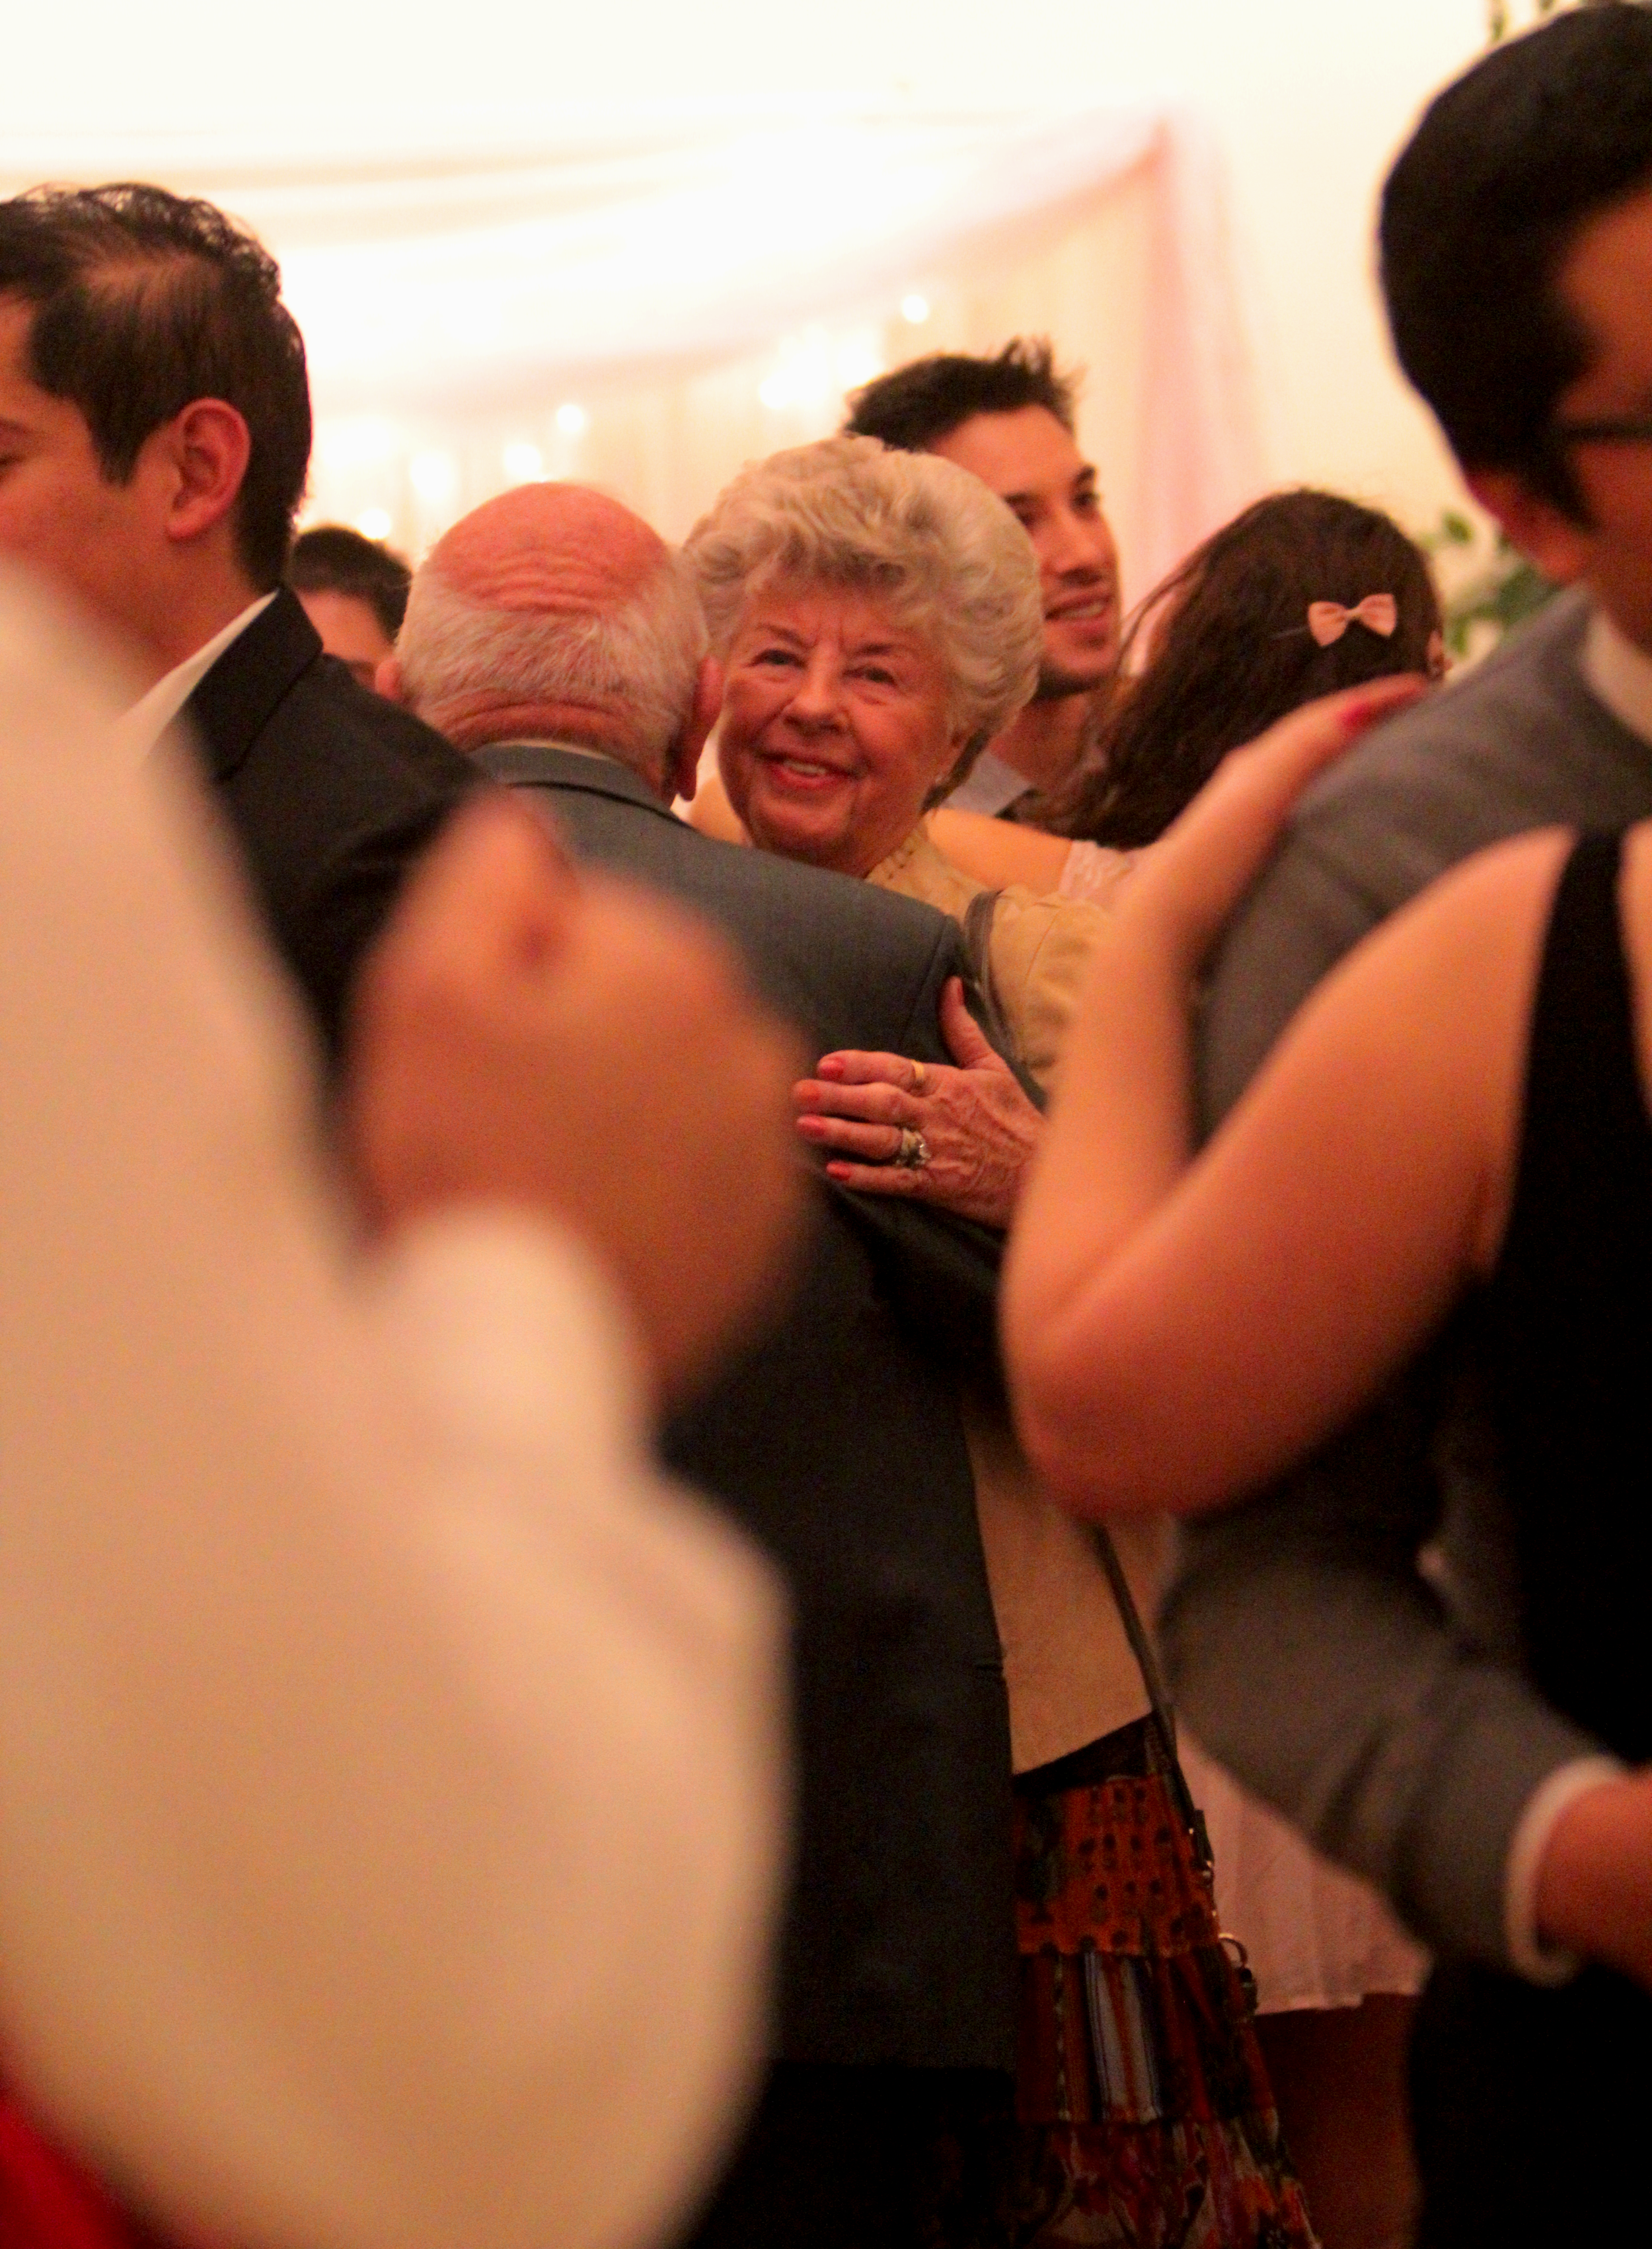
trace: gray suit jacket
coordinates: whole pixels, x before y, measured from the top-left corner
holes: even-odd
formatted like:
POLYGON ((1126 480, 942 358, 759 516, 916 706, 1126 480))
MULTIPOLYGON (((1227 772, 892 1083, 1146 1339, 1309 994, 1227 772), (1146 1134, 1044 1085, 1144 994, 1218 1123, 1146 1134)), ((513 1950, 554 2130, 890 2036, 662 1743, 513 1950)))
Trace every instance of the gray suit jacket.
MULTIPOLYGON (((668 1461, 730 1508, 783 1567, 795 1606, 795 1689, 802 1804, 795 1875, 783 1946, 777 2055, 798 2062, 1013 2067, 1008 1736, 1003 1677, 957 1399, 960 1364, 990 1350, 999 1238, 921 1207, 831 1190, 823 1194, 798 1291, 781 1324, 667 1433, 668 1461)), ((759 987, 802 1032, 809 1058, 850 1045, 947 1061, 936 1016, 942 983, 966 968, 957 925, 916 902, 698 836, 614 760, 535 746, 503 746, 480 753, 485 770, 541 800, 574 851, 692 903, 734 938, 759 987)))
MULTIPOLYGON (((1178 1694, 1202 1741, 1321 1844, 1386 1889, 1410 1925, 1435 1948, 1505 1964, 1504 1874, 1513 1830, 1533 1790, 1557 1765, 1599 1746, 1553 1713, 1525 1682, 1507 1524, 1478 1391, 1473 1303, 1442 1342, 1373 1410, 1297 1475, 1252 1501, 1184 1527, 1179 1570, 1161 1614, 1166 1653, 1178 1694), (1416 1557, 1433 1540, 1444 1565, 1425 1583, 1416 1557)), ((1490 843, 1547 824, 1615 829, 1652 814, 1652 748, 1598 703, 1578 671, 1587 604, 1563 596, 1463 682, 1384 726, 1330 773, 1299 807, 1285 844, 1229 930, 1201 1024, 1201 1077, 1208 1124, 1227 1112, 1307 993, 1360 938, 1450 865, 1490 843)))

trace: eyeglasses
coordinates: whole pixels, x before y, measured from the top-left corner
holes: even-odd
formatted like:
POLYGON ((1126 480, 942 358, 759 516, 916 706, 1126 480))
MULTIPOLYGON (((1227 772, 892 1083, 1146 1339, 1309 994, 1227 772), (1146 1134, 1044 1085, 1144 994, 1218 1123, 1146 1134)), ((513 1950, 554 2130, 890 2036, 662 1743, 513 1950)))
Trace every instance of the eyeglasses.
POLYGON ((1552 435, 1564 444, 1593 443, 1626 444, 1652 443, 1652 416, 1613 417, 1558 423, 1552 425, 1552 435))

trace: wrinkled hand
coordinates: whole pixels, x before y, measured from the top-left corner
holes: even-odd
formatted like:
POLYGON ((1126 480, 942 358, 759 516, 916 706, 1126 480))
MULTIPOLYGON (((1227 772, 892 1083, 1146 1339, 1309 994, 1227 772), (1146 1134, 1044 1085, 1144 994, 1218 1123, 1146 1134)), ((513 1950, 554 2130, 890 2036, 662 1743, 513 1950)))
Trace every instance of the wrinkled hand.
POLYGON ((943 1034, 959 1067, 919 1063, 895 1055, 844 1050, 822 1058, 814 1076, 792 1088, 799 1134, 816 1148, 843 1152, 825 1166, 829 1177, 856 1190, 925 1200, 1002 1229, 1009 1224, 1027 1163, 1037 1144, 1043 1118, 967 1012, 960 980, 953 977, 944 988, 940 1014, 943 1034), (903 1127, 921 1132, 931 1159, 919 1168, 895 1166, 903 1127))
POLYGON ((416 875, 356 987, 345 1097, 346 1135, 370 1218, 387 1229, 442 1204, 482 1200, 527 1205, 583 1238, 630 1303, 662 1398, 678 1400, 758 1309, 778 1278, 804 1192, 786 1125, 785 1090, 797 1063, 794 1042, 750 998, 729 953, 707 929, 646 892, 571 870, 542 821, 500 794, 482 799, 458 815, 416 875))
POLYGON ((1275 846, 1291 807, 1311 780, 1373 724, 1399 712, 1428 691, 1428 683, 1417 674, 1385 678, 1304 705, 1250 743, 1227 754, 1208 782, 1155 844, 1139 853, 1129 884, 1121 887, 1114 916, 1121 932, 1133 921, 1156 942, 1169 944, 1190 975, 1195 971, 1275 846))

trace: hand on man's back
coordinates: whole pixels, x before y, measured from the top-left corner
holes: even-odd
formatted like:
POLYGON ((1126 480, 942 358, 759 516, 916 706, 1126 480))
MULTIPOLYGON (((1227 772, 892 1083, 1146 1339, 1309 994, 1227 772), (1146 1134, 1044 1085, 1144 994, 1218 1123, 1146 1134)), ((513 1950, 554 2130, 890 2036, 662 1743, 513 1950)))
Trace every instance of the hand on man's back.
POLYGON ((346 1093, 347 1138, 369 1216, 386 1230, 446 1203, 505 1202, 539 1211, 588 1242, 630 1305, 662 1400, 678 1404, 756 1315, 780 1277, 802 1211, 803 1185, 792 1140, 788 1090, 800 1058, 789 1035, 753 1000, 730 951, 704 925, 651 893, 570 867, 541 821, 492 794, 461 812, 421 868, 361 975, 354 996, 346 1093))

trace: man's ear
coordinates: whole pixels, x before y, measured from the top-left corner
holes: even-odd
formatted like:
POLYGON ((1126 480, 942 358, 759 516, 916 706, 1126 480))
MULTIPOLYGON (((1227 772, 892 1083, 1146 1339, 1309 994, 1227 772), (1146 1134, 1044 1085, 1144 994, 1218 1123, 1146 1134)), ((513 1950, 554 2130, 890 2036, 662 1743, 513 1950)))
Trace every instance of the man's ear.
POLYGON ((1585 574, 1593 551, 1589 529, 1561 512, 1552 501, 1533 492, 1516 471, 1499 470, 1465 471, 1465 480, 1476 500, 1495 518, 1511 541, 1555 585, 1571 584, 1585 574))
POLYGON ((393 653, 382 659, 376 669, 374 682, 375 690, 380 697, 406 707, 411 707, 404 690, 397 657, 393 653))
POLYGON ((169 478, 164 530, 168 539, 181 545, 201 536, 230 514, 238 497, 250 463, 251 446, 246 423, 237 409, 220 399, 202 399, 193 402, 147 440, 145 452, 153 451, 154 465, 169 478))
POLYGON ((697 677, 692 704, 683 730, 667 754, 665 779, 672 796, 690 802, 695 794, 700 756, 721 710, 723 690, 722 668, 716 659, 708 654, 701 662, 697 677))

